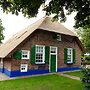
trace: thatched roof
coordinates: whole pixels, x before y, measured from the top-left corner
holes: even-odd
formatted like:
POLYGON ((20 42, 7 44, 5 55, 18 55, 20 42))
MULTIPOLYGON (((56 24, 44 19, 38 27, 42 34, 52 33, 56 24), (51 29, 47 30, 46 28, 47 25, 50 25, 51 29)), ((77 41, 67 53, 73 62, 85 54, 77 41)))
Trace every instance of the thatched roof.
POLYGON ((58 22, 54 21, 56 22, 52 22, 51 18, 49 17, 43 17, 43 18, 37 21, 29 26, 23 30, 17 33, 9 39, 6 43, 1 46, 0 47, 0 58, 4 58, 5 57, 13 50, 24 40, 37 29, 42 29, 43 30, 50 31, 63 34, 72 36, 77 37, 74 33, 66 28, 58 22))

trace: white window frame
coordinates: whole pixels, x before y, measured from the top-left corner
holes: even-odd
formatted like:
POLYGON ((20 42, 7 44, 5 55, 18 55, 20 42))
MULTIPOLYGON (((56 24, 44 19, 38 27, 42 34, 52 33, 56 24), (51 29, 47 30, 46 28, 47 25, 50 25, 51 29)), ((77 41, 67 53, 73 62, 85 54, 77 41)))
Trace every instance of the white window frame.
POLYGON ((67 48, 67 63, 73 63, 73 48, 67 48), (70 57, 71 59, 71 61, 68 61, 68 55, 72 57, 70 57), (71 52, 71 53, 70 54, 70 52, 71 52))
POLYGON ((20 71, 23 72, 27 72, 28 68, 28 64, 21 64, 20 67, 20 71), (21 69, 24 68, 26 69, 21 69))
POLYGON ((35 64, 44 64, 45 62, 45 46, 41 45, 36 45, 36 49, 35 52, 36 50, 35 55, 35 64), (43 54, 42 62, 36 62, 37 58, 36 60, 36 54, 43 54), (39 52, 39 50, 37 53, 37 47, 40 47, 38 48, 43 47, 43 52, 39 52))
POLYGON ((28 50, 22 50, 22 59, 30 59, 30 51, 28 50), (23 52, 27 52, 27 54, 23 54, 23 52), (27 55, 27 57, 23 57, 23 55, 27 55))
POLYGON ((57 34, 57 40, 60 41, 61 41, 61 35, 59 34, 57 34))
POLYGON ((55 55, 57 55, 57 47, 50 46, 50 54, 55 55), (53 53, 53 51, 54 51, 54 52, 53 53))

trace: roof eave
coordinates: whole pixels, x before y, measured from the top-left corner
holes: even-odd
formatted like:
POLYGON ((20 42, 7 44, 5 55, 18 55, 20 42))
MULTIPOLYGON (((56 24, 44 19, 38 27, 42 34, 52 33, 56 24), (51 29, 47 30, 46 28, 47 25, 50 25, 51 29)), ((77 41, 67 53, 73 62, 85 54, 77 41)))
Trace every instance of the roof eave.
POLYGON ((84 46, 81 42, 78 37, 75 37, 75 39, 81 50, 82 51, 84 51, 84 46))

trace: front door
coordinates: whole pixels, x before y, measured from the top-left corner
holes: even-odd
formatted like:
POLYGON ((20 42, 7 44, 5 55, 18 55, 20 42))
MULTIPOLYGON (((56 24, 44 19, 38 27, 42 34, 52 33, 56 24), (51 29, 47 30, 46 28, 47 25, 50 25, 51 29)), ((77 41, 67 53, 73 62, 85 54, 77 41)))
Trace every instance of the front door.
POLYGON ((50 50, 50 72, 57 72, 57 47, 52 47, 51 45, 50 50))

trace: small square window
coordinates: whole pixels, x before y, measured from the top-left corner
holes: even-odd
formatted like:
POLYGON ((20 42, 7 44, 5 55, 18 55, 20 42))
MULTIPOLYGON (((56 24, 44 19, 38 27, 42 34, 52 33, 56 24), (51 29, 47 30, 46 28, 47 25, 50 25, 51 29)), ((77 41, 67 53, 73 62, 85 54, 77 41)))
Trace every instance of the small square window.
POLYGON ((22 59, 29 59, 30 57, 30 51, 26 50, 22 50, 22 59))
POLYGON ((59 34, 57 34, 57 40, 60 41, 61 41, 61 35, 59 34))
POLYGON ((52 47, 50 51, 52 54, 56 54, 56 48, 54 47, 52 47))
POLYGON ((20 69, 21 72, 27 72, 28 68, 28 64, 21 64, 20 69))

